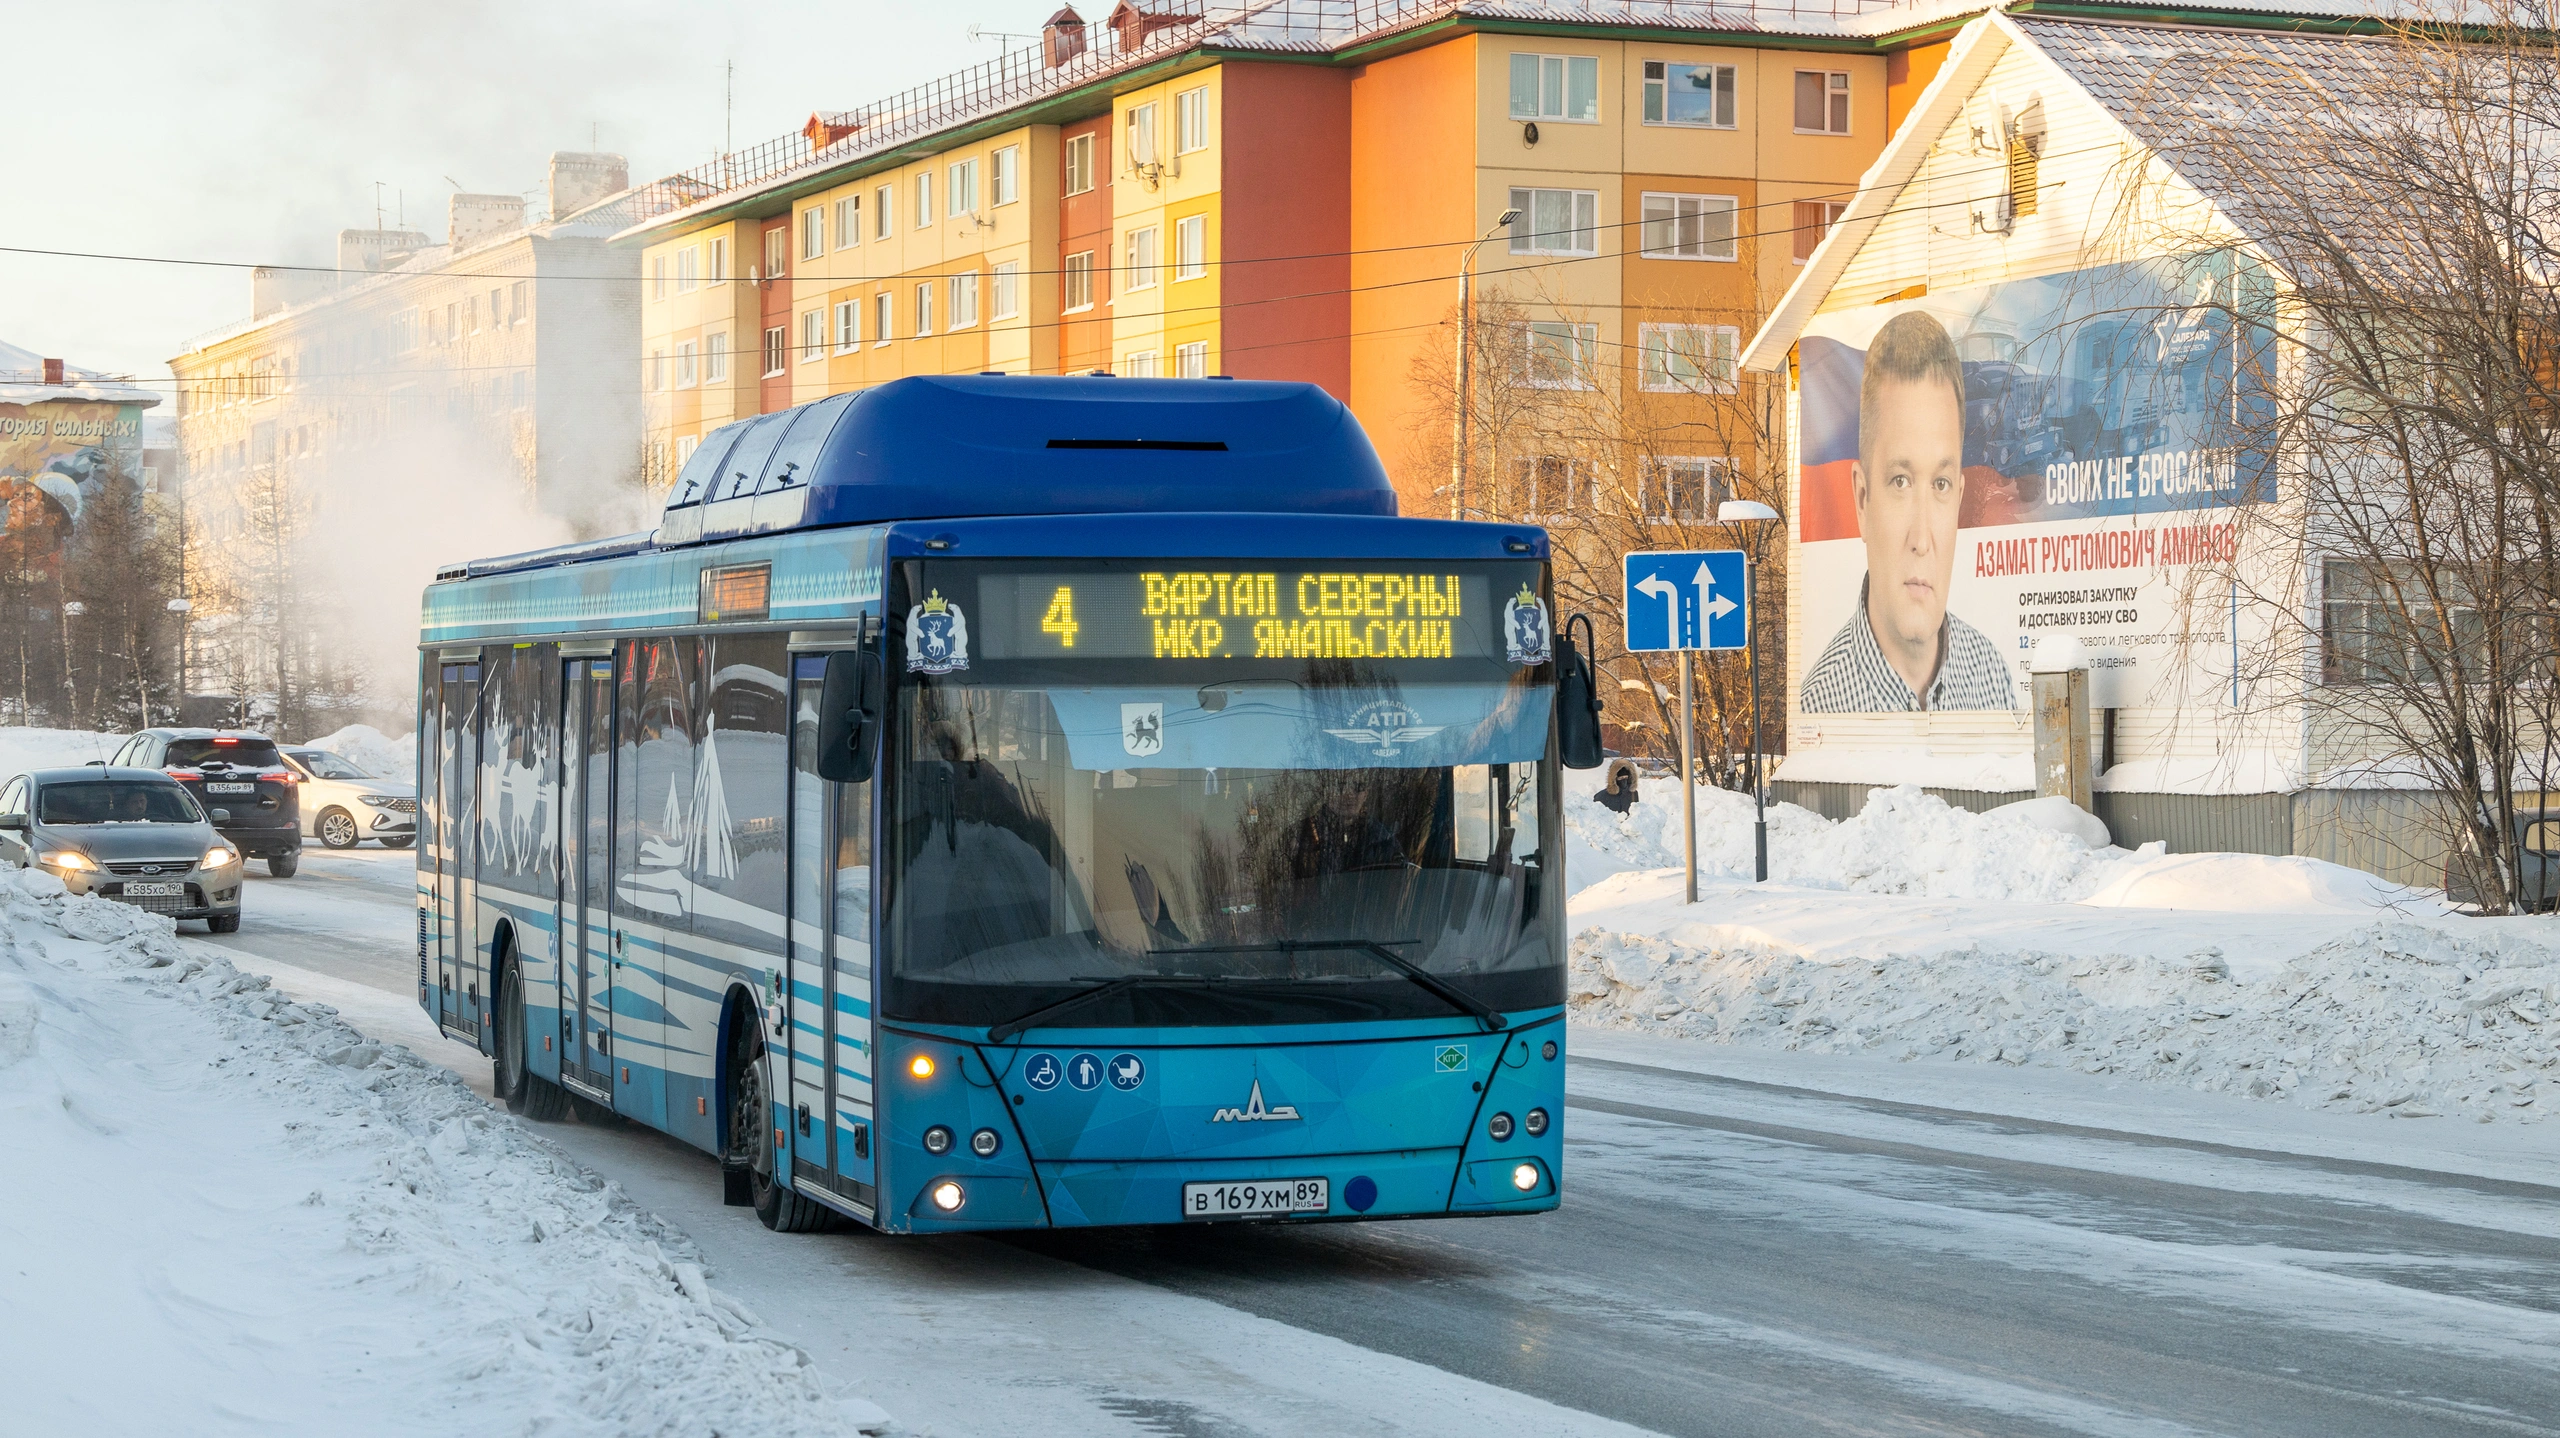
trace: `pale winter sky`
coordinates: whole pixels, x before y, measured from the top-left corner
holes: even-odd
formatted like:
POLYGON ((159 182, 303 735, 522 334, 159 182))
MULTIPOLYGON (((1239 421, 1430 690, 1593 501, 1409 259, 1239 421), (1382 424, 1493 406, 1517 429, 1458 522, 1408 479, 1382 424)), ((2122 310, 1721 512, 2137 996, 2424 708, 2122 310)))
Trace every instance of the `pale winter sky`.
MULTIPOLYGON (((1060 0, 732 0, 464 0, 394 5, 375 0, 128 0, 120 5, 10 5, 11 83, 0 161, 10 178, 0 208, 0 246, 269 263, 333 264, 336 230, 373 224, 376 180, 384 182, 385 223, 404 197, 408 223, 441 239, 452 181, 473 192, 539 192, 550 151, 596 148, 628 155, 636 182, 711 159, 724 141, 724 64, 736 61, 734 135, 738 148, 797 129, 813 109, 849 109, 1023 43, 967 40, 967 28, 1032 33, 1060 0)), ((190 337, 250 313, 248 271, 0 253, 0 340, 165 386, 168 358, 190 337)))

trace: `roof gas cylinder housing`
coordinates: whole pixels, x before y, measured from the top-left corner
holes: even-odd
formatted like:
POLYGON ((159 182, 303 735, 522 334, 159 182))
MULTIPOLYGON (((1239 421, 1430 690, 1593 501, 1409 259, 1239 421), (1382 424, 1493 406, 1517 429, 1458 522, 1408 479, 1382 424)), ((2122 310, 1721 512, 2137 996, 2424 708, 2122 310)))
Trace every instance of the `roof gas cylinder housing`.
POLYGON ((1147 512, 1266 512, 1393 517, 1395 493, 1372 446, 1350 410, 1317 386, 1303 383, 981 375, 909 377, 727 425, 708 435, 677 476, 655 540, 662 547, 792 530, 916 519, 1147 512))

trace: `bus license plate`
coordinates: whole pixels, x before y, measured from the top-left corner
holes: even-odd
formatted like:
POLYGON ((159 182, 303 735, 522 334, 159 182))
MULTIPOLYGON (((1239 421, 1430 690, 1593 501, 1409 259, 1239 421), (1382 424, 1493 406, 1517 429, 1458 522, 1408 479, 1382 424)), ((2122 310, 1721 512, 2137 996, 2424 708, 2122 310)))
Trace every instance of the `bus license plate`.
POLYGON ((252 794, 256 792, 256 786, 251 783, 221 782, 209 782, 204 786, 209 794, 237 795, 252 794))
POLYGON ((184 885, 174 882, 127 882, 123 888, 123 894, 128 897, 178 897, 184 894, 184 885))
POLYGON ((1257 1181, 1184 1183, 1181 1196, 1184 1219, 1211 1219, 1321 1213, 1329 1208, 1329 1179, 1319 1177, 1257 1181))

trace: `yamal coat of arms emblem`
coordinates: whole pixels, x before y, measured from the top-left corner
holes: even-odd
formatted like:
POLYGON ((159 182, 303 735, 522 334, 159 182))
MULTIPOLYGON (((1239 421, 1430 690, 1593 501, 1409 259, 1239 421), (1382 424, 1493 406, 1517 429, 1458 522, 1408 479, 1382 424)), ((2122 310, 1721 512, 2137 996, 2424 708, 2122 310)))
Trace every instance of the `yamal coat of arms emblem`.
POLYGON ((1525 583, 1520 592, 1505 605, 1504 626, 1507 659, 1514 664, 1533 665, 1549 662, 1552 656, 1551 624, 1546 605, 1525 583))
POLYGON ((926 600, 910 609, 906 631, 907 670, 914 672, 939 675, 969 668, 967 620, 959 606, 946 600, 935 589, 926 600))

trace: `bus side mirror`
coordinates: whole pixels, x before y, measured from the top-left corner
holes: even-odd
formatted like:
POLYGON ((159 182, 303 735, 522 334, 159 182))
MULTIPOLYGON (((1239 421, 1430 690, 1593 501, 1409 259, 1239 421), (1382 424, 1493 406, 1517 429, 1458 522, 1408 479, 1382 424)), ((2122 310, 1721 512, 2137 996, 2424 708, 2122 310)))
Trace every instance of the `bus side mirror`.
POLYGON ((872 778, 879 712, 885 701, 886 681, 884 666, 877 654, 841 649, 828 655, 821 694, 817 766, 820 778, 841 782, 862 782, 872 778))
POLYGON ((26 813, 0 815, 0 830, 25 832, 30 830, 30 821, 26 813))
POLYGON ((1599 721, 1602 707, 1587 650, 1596 647, 1588 615, 1573 615, 1567 620, 1557 646, 1558 685, 1555 698, 1560 759, 1566 769, 1593 769, 1605 762, 1599 721), (1577 621, 1583 627, 1584 647, 1575 646, 1571 630, 1577 621))

